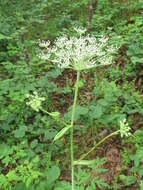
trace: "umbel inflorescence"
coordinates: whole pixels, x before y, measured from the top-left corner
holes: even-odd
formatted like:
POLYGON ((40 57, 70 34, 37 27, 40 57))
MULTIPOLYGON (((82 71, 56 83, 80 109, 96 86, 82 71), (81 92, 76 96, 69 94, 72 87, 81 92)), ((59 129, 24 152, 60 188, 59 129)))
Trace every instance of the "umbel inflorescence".
POLYGON ((28 107, 29 106, 35 111, 39 112, 40 109, 42 104, 42 101, 45 101, 45 98, 43 97, 39 97, 37 92, 35 91, 34 90, 33 95, 31 94, 27 94, 26 97, 27 98, 30 100, 27 102, 28 107))
POLYGON ((84 34, 85 30, 80 29, 75 29, 78 34, 77 38, 76 36, 69 37, 66 35, 57 38, 53 46, 51 46, 49 41, 41 41, 39 44, 42 49, 40 54, 40 58, 42 59, 51 61, 59 67, 62 68, 71 68, 75 70, 83 70, 95 67, 102 65, 109 65, 112 63, 113 57, 113 53, 114 53, 116 49, 112 46, 110 45, 109 47, 108 42, 108 38, 104 37, 105 36, 100 36, 100 38, 96 38, 95 36, 88 35, 84 36, 84 34))

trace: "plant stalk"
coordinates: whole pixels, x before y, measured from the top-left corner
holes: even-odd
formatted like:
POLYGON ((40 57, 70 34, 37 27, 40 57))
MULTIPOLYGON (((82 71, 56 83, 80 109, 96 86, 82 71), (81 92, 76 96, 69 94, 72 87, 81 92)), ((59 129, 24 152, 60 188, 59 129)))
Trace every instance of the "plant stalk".
POLYGON ((120 131, 121 130, 118 130, 110 134, 104 138, 100 141, 86 153, 82 155, 80 159, 78 160, 77 161, 77 162, 82 160, 86 157, 94 150, 106 140, 111 137, 118 134, 120 131))
POLYGON ((71 156, 71 178, 72 186, 72 190, 74 190, 74 149, 73 134, 73 128, 75 115, 76 107, 77 100, 78 94, 79 82, 80 76, 80 72, 78 69, 77 73, 77 77, 75 87, 74 99, 72 111, 71 122, 70 136, 70 140, 71 156))

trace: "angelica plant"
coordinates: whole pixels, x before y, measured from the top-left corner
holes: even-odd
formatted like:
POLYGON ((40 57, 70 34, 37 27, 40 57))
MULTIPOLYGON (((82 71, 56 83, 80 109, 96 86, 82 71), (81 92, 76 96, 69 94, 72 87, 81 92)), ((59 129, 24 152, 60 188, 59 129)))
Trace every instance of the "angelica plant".
POLYGON ((77 77, 75 86, 74 99, 73 103, 71 121, 70 125, 67 126, 62 129, 56 136, 54 140, 60 139, 59 138, 63 135, 64 135, 66 131, 70 129, 70 139, 71 161, 71 174, 72 190, 74 190, 74 154, 73 129, 75 117, 75 113, 78 95, 79 84, 80 76, 80 72, 84 70, 94 68, 100 66, 108 65, 112 64, 113 58, 113 52, 114 54, 116 48, 110 45, 108 45, 108 38, 104 36, 100 36, 100 38, 98 38, 92 35, 84 35, 86 30, 81 28, 77 28, 74 30, 78 33, 77 34, 76 38, 75 36, 70 37, 66 35, 59 37, 55 40, 54 45, 51 45, 49 41, 40 41, 39 46, 41 47, 41 51, 39 56, 40 58, 51 62, 61 68, 67 69, 69 68, 75 70, 77 73, 77 77))

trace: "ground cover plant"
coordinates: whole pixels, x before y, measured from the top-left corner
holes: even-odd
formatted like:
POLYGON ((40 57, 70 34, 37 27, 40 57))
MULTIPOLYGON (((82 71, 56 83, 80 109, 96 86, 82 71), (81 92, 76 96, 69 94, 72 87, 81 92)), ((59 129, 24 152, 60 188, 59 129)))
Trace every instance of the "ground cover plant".
POLYGON ((143 190, 143 166, 142 162, 143 148, 142 134, 143 112, 142 46, 143 42, 143 4, 142 0, 102 0, 98 1, 82 0, 73 1, 65 0, 46 0, 42 1, 32 0, 26 1, 6 0, 0 2, 0 138, 0 190, 68 190, 72 189, 81 190, 102 190, 110 189, 143 190), (92 49, 99 42, 103 42, 102 51, 98 52, 92 49), (73 39, 77 40, 76 46, 70 43, 73 39), (109 51, 108 47, 114 47, 117 51, 109 51), (57 46, 61 40, 61 47, 57 46), (103 57, 99 56, 104 52, 103 57), (90 48, 85 50, 88 45, 90 48))

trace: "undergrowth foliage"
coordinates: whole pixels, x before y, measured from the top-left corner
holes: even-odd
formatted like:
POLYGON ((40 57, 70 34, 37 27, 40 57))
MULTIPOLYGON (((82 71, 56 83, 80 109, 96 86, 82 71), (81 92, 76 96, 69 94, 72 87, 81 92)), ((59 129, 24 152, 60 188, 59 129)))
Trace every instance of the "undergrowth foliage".
POLYGON ((11 0, 0 1, 0 190, 71 190, 71 178, 74 179, 74 189, 79 190, 130 189, 143 190, 143 166, 142 162, 143 148, 143 131, 142 127, 143 105, 143 82, 142 78, 143 74, 143 53, 142 49, 143 39, 143 0, 125 0, 102 0, 98 1, 80 0, 73 1, 65 0, 31 0, 27 1, 11 0), (70 175, 70 160, 74 160, 72 166, 75 170, 70 175), (73 141, 72 151, 75 157, 70 157, 70 145, 73 141), (73 103, 76 102, 74 117, 72 117, 73 103), (74 101, 74 91, 79 97, 74 101), (81 25, 83 28, 74 28, 81 25), (76 74, 79 82, 76 82, 76 74), (72 134, 74 128, 74 139, 72 134))

